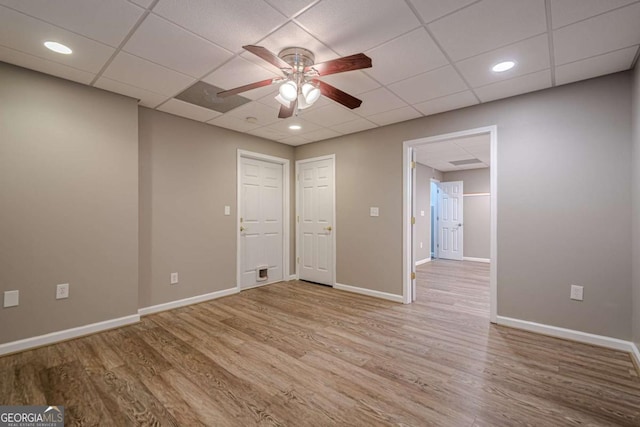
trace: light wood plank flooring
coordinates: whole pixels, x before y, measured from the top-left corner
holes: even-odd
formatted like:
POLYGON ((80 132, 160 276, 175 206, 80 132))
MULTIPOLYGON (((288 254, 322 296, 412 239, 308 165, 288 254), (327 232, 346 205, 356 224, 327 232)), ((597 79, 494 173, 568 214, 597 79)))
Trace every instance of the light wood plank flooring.
POLYGON ((627 354, 491 325, 488 321, 488 265, 468 262, 435 261, 419 267, 419 301, 410 305, 401 305, 302 282, 286 282, 252 290, 218 300, 148 316, 139 324, 0 358, 0 404, 64 404, 68 425, 132 425, 231 426, 276 425, 303 426, 346 425, 485 426, 640 425, 640 381, 627 354))

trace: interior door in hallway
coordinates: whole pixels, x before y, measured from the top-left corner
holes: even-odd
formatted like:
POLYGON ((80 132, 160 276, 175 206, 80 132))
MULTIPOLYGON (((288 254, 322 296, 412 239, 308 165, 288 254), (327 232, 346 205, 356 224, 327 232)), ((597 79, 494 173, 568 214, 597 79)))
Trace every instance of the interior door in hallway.
POLYGON ((241 288, 249 288, 283 280, 283 165, 249 158, 242 158, 241 162, 240 187, 240 256, 241 288), (267 268, 266 277, 260 277, 258 270, 261 266, 267 268))
POLYGON ((455 260, 463 260, 463 181, 453 181, 451 182, 443 182, 439 184, 440 190, 438 198, 438 220, 439 224, 438 241, 438 250, 439 258, 455 260))
POLYGON ((298 273, 299 279, 333 286, 335 280, 334 273, 334 240, 335 236, 334 207, 334 157, 328 157, 314 160, 297 162, 298 206, 298 273))

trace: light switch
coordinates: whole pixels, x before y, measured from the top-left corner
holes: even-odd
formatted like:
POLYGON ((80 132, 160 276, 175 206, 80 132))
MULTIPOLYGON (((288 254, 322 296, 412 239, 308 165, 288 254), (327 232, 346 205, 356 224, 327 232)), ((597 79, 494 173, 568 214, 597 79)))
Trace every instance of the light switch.
POLYGON ((225 216, 229 216, 230 214, 230 205, 229 207, 228 205, 224 207, 224 214, 225 216))
POLYGON ((424 217, 425 215, 425 211, 423 210, 420 211, 420 216, 424 217))
POLYGON ((370 216, 373 217, 378 217, 379 215, 379 208, 377 207, 370 207, 370 216))
POLYGON ((9 307, 18 306, 19 304, 19 291, 17 290, 14 290, 10 291, 5 291, 4 294, 4 306, 5 308, 9 307))

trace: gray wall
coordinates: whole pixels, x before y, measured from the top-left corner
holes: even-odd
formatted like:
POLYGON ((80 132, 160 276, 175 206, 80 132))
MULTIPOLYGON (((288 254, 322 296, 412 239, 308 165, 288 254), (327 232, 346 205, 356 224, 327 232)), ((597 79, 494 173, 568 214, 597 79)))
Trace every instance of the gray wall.
POLYGON ((631 73, 624 72, 349 135, 296 148, 296 157, 300 159, 332 153, 336 153, 337 201, 337 282, 397 294, 402 293, 402 141, 496 124, 498 128, 498 314, 623 339, 631 338, 631 187, 631 95, 631 73), (585 300, 579 303, 568 298, 572 282, 585 286, 585 300), (369 218, 368 206, 380 206, 380 218, 369 218))
POLYGON ((633 131, 633 153, 632 157, 633 177, 633 215, 632 213, 633 221, 632 231, 633 241, 632 261, 633 269, 632 275, 633 297, 633 340, 640 349, 640 67, 637 63, 634 70, 633 91, 633 109, 632 113, 633 131))
POLYGON ((414 244, 415 260, 418 261, 431 258, 431 222, 430 208, 431 186, 431 179, 442 180, 443 173, 423 164, 416 163, 416 188, 415 199, 416 207, 415 211, 416 223, 414 227, 414 244), (424 211, 424 216, 420 215, 424 211), (422 248, 419 247, 422 242, 422 248))
POLYGON ((290 269, 295 272, 294 224, 295 192, 293 147, 141 107, 139 111, 140 171, 140 284, 139 291, 140 307, 145 307, 235 287, 236 282, 237 190, 237 148, 290 159, 291 222, 290 269), (170 272, 179 272, 179 285, 170 285, 170 272), (224 216, 224 205, 231 205, 231 216, 224 216))
POLYGON ((0 297, 6 290, 20 290, 20 306, 0 309, 0 343, 12 341, 138 313, 138 126, 136 101, 128 98, 6 64, 0 62, 0 297), (70 283, 70 298, 55 300, 55 286, 61 283, 70 283))
MULTIPOLYGON (((464 196, 464 231, 463 256, 468 257, 490 259, 490 195, 464 196)), ((463 188, 464 194, 486 193, 490 192, 490 168, 444 172, 443 182, 456 181, 463 181, 463 188)))

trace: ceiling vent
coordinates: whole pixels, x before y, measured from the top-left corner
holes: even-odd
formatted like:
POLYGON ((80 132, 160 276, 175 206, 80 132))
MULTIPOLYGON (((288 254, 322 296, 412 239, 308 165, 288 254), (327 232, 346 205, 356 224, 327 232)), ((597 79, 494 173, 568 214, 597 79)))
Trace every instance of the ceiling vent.
POLYGON ((174 98, 221 113, 225 113, 246 103, 250 102, 250 99, 237 95, 221 98, 216 95, 224 89, 199 81, 176 96, 174 98))
POLYGON ((482 163, 482 161, 478 159, 474 158, 475 159, 471 159, 454 161, 448 162, 451 164, 455 166, 459 166, 473 164, 482 163))

